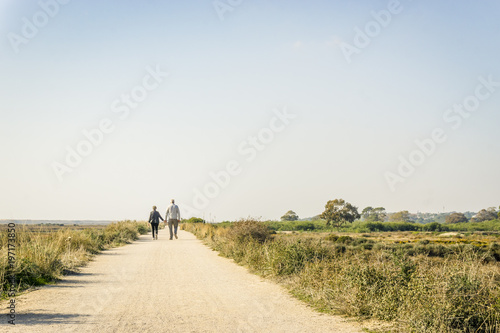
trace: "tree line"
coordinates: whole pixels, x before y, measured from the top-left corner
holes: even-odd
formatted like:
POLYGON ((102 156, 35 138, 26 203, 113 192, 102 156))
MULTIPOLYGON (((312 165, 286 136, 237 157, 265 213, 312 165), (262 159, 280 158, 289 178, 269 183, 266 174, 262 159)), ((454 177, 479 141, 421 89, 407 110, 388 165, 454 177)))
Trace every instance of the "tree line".
MULTIPOLYGON (((370 206, 366 207, 359 213, 357 207, 342 199, 334 199, 327 202, 325 206, 325 210, 314 218, 326 220, 327 225, 332 225, 338 227, 347 223, 351 223, 356 220, 360 219, 371 222, 384 222, 388 221, 393 222, 426 222, 422 217, 418 217, 418 214, 411 214, 406 210, 393 213, 387 213, 385 207, 374 207, 370 206)), ((437 222, 435 217, 438 215, 444 216, 444 222, 450 224, 455 223, 478 222, 500 219, 500 205, 498 211, 495 207, 491 207, 481 210, 476 214, 469 212, 464 213, 458 212, 454 212, 446 214, 427 214, 427 222, 437 222)), ((300 218, 294 211, 290 210, 281 217, 281 221, 296 221, 300 218)))

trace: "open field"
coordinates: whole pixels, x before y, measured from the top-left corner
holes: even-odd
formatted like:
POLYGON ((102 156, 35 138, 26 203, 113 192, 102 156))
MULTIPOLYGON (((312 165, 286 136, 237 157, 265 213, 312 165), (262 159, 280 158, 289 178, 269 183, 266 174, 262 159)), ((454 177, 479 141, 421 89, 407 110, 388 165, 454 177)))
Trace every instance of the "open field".
MULTIPOLYGON (((394 231, 419 231, 442 232, 440 231, 472 232, 487 231, 500 233, 500 220, 494 220, 479 222, 473 222, 450 224, 443 224, 435 222, 425 224, 405 222, 378 222, 356 221, 354 223, 344 225, 338 230, 326 225, 326 221, 322 220, 304 221, 286 221, 282 222, 274 221, 268 221, 262 222, 274 231, 335 231, 355 233, 385 232, 394 231)), ((222 223, 219 225, 228 225, 231 223, 222 223)))
POLYGON ((194 233, 222 255, 233 259, 238 263, 248 267, 257 274, 271 278, 287 287, 291 293, 321 311, 387 322, 390 327, 383 330, 425 332, 498 332, 500 328, 500 238, 496 232, 465 233, 445 232, 375 232, 371 233, 323 232, 281 232, 275 235, 263 222, 247 221, 228 225, 184 224, 183 228, 194 233))
MULTIPOLYGON (((356 232, 350 227, 338 232, 328 228, 315 228, 311 231, 275 231, 277 222, 265 222, 247 221, 214 225, 195 223, 183 224, 182 228, 191 232, 221 254, 248 268, 258 275, 272 279, 287 288, 291 294, 322 312, 345 315, 359 319, 372 331, 431 332, 498 332, 500 328, 500 234, 496 231, 417 231, 371 232, 356 232)), ((94 226, 76 231, 77 226, 16 226, 16 260, 13 268, 9 268, 6 248, 8 233, 3 233, 0 242, 2 253, 0 270, 3 296, 11 286, 8 277, 14 275, 16 291, 22 291, 34 286, 53 283, 66 273, 77 271, 101 250, 128 243, 150 230, 146 222, 125 221, 105 226, 94 226)), ((294 228, 304 222, 287 222, 284 229, 294 228)))

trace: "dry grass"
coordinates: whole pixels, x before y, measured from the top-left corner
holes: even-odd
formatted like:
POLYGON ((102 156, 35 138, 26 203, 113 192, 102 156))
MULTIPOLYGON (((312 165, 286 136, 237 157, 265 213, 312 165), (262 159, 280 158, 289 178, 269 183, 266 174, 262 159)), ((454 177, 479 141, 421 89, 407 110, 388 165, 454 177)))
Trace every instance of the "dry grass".
MULTIPOLYGON (((500 328, 500 266, 496 258, 500 247, 495 236, 477 235, 443 238, 431 233, 403 233, 367 234, 363 237, 358 234, 289 234, 267 235, 264 241, 251 237, 238 237, 238 228, 199 224, 185 224, 183 228, 194 233, 223 255, 231 258, 261 275, 270 277, 286 285, 294 295, 322 311, 390 322, 392 331, 411 332, 498 332, 500 328)), ((262 230, 262 223, 247 221, 243 234, 250 235, 249 229, 262 230)))
POLYGON ((37 227, 20 225, 16 226, 15 247, 15 261, 13 267, 8 266, 8 232, 2 232, 0 239, 0 278, 2 282, 2 297, 11 286, 10 276, 15 276, 15 283, 14 288, 19 291, 27 289, 33 286, 47 284, 55 281, 62 275, 73 271, 88 262, 92 256, 107 248, 118 246, 125 244, 137 239, 139 234, 147 232, 148 226, 147 222, 124 221, 110 224, 104 227, 93 227, 81 230, 76 230, 66 227, 55 229, 49 228, 49 230, 42 226, 37 227))

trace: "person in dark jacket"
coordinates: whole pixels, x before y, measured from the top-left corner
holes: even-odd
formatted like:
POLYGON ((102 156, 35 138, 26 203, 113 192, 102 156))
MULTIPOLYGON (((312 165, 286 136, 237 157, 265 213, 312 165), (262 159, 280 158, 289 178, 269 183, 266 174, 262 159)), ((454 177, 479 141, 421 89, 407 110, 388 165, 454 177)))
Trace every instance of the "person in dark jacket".
POLYGON ((149 223, 151 224, 153 240, 158 239, 158 232, 159 220, 160 218, 163 222, 164 220, 156 209, 158 208, 155 206, 153 206, 153 211, 151 211, 149 219, 149 223), (156 238, 155 236, 156 234, 156 238))

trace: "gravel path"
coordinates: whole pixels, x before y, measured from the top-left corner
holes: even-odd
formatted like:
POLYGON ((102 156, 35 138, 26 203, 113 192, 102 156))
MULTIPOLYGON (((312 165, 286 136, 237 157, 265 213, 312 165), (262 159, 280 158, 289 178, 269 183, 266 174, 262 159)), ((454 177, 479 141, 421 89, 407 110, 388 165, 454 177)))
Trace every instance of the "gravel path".
MULTIPOLYGON (((179 231, 179 240, 169 241, 166 230, 161 230, 158 241, 150 240, 150 236, 141 236, 137 242, 123 247, 105 251, 78 274, 65 277, 59 284, 44 287, 39 290, 17 296, 17 314, 15 326, 7 324, 7 316, 1 315, 0 331, 17 332, 225 332, 363 332, 358 326, 341 318, 317 313, 301 302, 291 297, 282 287, 251 274, 245 269, 218 255, 205 246, 190 233, 179 231)), ((1 301, 2 314, 6 313, 7 301, 1 301)))

